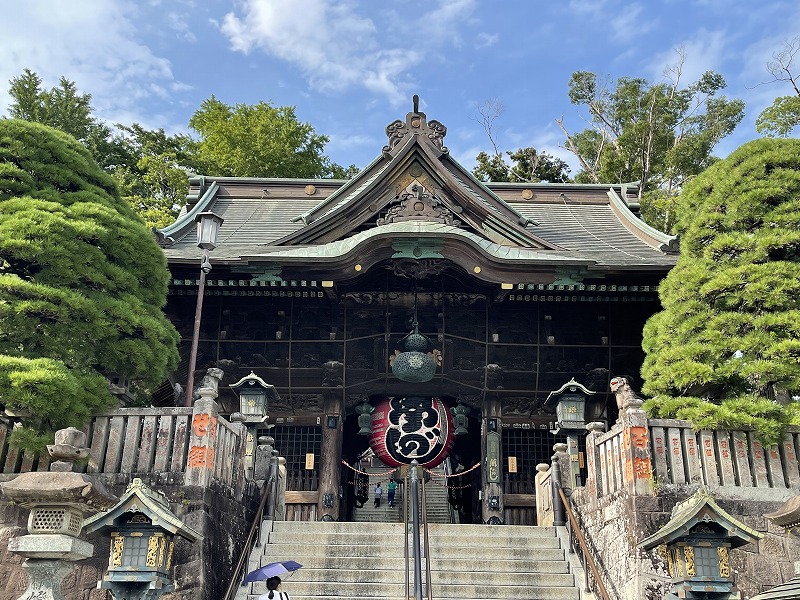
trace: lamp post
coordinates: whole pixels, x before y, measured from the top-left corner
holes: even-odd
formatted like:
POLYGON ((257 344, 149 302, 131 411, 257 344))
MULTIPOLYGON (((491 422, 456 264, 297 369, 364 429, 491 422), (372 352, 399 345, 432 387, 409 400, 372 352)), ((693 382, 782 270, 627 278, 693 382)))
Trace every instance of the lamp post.
POLYGON ((198 214, 195 219, 197 223, 197 245, 203 250, 200 268, 200 276, 190 355, 186 391, 185 406, 192 406, 192 400, 194 384, 194 377, 199 339, 199 334, 206 277, 212 268, 209 256, 209 251, 215 249, 218 231, 224 219, 209 210, 198 214))

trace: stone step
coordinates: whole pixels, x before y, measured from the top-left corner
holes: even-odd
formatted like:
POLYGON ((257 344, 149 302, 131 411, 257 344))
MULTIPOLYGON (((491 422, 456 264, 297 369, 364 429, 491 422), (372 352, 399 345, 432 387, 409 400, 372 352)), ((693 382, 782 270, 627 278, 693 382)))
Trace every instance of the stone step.
MULTIPOLYGON (((303 564, 299 557, 329 556, 334 557, 371 557, 385 559, 394 558, 402 560, 404 548, 402 543, 394 546, 387 546, 379 544, 365 545, 361 544, 353 545, 340 544, 328 546, 318 544, 314 545, 293 543, 282 543, 265 545, 264 556, 270 558, 266 562, 288 559, 295 560, 303 564)), ((481 546, 474 546, 469 549, 453 546, 443 546, 435 550, 436 558, 447 559, 463 558, 467 556, 475 556, 475 562, 489 561, 493 558, 512 560, 564 560, 564 550, 557 546, 557 541, 548 548, 519 547, 492 548, 488 556, 480 552, 481 546)))
MULTIPOLYGON (((579 600, 579 590, 573 585, 569 587, 540 587, 518 583, 514 585, 487 588, 484 584, 474 585, 468 584, 432 585, 432 596, 437 599, 452 598, 463 600, 480 599, 535 600, 579 600)), ((317 599, 332 597, 338 600, 345 598, 361 599, 366 598, 374 599, 399 598, 404 597, 404 584, 344 583, 319 581, 311 582, 294 581, 290 579, 281 588, 294 600, 305 597, 317 599)), ((266 593, 266 584, 254 585, 247 599, 255 600, 259 594, 266 593)))
MULTIPOLYGON (((480 571, 464 571, 451 569, 437 570, 432 567, 431 580, 434 585, 482 585, 496 587, 523 585, 537 587, 571 587, 575 581, 572 573, 520 573, 480 571)), ((322 582, 348 584, 374 583, 381 584, 399 584, 405 582, 405 573, 403 569, 385 569, 373 564, 372 568, 352 568, 343 570, 331 568, 314 569, 305 567, 297 571, 287 581, 292 581, 292 587, 298 587, 300 583, 315 583, 322 582)), ((257 589, 265 588, 266 583, 259 583, 257 589)))
MULTIPOLYGON (((533 537, 555 537, 555 527, 537 527, 517 525, 451 524, 429 524, 429 536, 451 536, 472 535, 489 537, 499 534, 528 538, 533 537)), ((364 532, 374 536, 395 533, 402 534, 404 527, 402 523, 383 523, 367 524, 352 522, 329 522, 313 521, 309 522, 295 521, 275 521, 273 525, 273 531, 305 532, 318 532, 323 533, 330 532, 353 533, 364 532)))
MULTIPOLYGON (((535 559, 506 559, 484 560, 477 563, 473 558, 449 558, 431 557, 431 568, 435 571, 453 570, 457 571, 528 573, 564 573, 569 572, 568 564, 563 560, 563 552, 559 549, 552 551, 552 556, 557 557, 551 560, 535 559)), ((336 557, 321 555, 315 556, 305 555, 302 560, 303 568, 297 575, 308 569, 337 569, 348 570, 360 568, 373 568, 373 565, 361 558, 347 557, 336 557)), ((275 554, 268 556, 261 556, 260 561, 252 566, 251 570, 274 561, 294 560, 294 557, 275 554)), ((403 570, 403 557, 386 559, 387 563, 380 566, 385 570, 394 569, 403 570)))
MULTIPOLYGON (((430 576, 432 597, 436 600, 579 600, 581 596, 555 527, 430 524, 428 528, 431 572, 430 576)), ((383 600, 406 600, 406 577, 412 578, 410 593, 413 598, 413 569, 407 576, 405 557, 408 527, 401 523, 275 522, 261 553, 251 558, 251 567, 279 560, 296 560, 305 566, 286 579, 282 588, 295 600, 359 600, 379 598, 383 600)), ((264 582, 243 588, 238 600, 252 600, 266 591, 264 582)))
MULTIPOLYGON (((394 533, 377 536, 372 533, 319 532, 311 533, 273 531, 269 536, 269 544, 298 544, 340 546, 356 545, 363 546, 403 546, 403 532, 394 533)), ((438 549, 447 546, 456 546, 464 548, 515 548, 523 545, 529 548, 559 548, 559 540, 554 537, 546 537, 540 536, 527 538, 513 535, 504 535, 500 531, 491 536, 463 535, 429 535, 429 541, 431 549, 438 549)))

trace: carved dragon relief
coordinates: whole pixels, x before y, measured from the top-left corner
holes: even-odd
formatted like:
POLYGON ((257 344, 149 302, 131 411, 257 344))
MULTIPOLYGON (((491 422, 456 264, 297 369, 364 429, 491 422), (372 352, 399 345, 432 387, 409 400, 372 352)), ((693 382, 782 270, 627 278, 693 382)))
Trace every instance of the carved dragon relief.
POLYGON ((413 259, 399 259, 394 261, 386 267, 392 270, 394 275, 416 280, 438 275, 444 272, 450 266, 447 261, 436 259, 423 259, 419 260, 413 259))

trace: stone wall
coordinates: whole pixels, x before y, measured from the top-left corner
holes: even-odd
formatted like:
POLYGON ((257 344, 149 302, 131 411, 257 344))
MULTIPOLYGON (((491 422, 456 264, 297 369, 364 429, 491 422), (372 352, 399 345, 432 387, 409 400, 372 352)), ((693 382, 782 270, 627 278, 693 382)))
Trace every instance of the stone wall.
MULTIPOLYGON (((243 500, 236 500, 229 487, 214 485, 206 488, 178 485, 169 481, 168 473, 140 476, 148 485, 165 493, 170 501, 170 509, 187 525, 203 534, 203 540, 193 544, 176 537, 173 572, 176 590, 161 597, 165 600, 220 600, 225 592, 235 564, 239 557, 257 507, 260 493, 254 484, 247 486, 243 500)), ((0 501, 0 600, 16 600, 27 587, 27 577, 21 566, 24 559, 7 551, 8 540, 26 533, 27 510, 5 501, 0 501)), ((93 535, 84 538, 94 545, 94 557, 77 563, 75 568, 65 580, 62 588, 66 600, 111 600, 107 591, 95 589, 108 565, 109 537, 93 535)), ((107 489, 118 496, 124 492, 129 477, 117 475, 105 478, 107 489)))
MULTIPOLYGON (((636 549, 636 543, 655 532, 669 521, 673 506, 697 492, 698 486, 661 486, 654 496, 630 496, 622 492, 596 499, 596 509, 592 505, 585 488, 575 490, 572 499, 577 509, 590 545, 598 552, 600 571, 608 574, 604 582, 612 598, 623 600, 661 600, 670 586, 665 561, 656 551, 644 552, 636 549)), ((746 599, 791 579, 793 573, 793 563, 800 554, 800 539, 787 535, 762 515, 777 510, 785 500, 798 490, 764 490, 753 488, 720 488, 710 491, 719 506, 746 525, 763 534, 764 539, 732 551, 729 557, 736 584, 746 599)))

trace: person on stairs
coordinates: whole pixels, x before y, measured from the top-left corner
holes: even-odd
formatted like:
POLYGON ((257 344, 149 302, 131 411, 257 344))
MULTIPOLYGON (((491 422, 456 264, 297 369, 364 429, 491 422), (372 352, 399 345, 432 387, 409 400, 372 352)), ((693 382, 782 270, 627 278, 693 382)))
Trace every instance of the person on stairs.
POLYGON ((281 584, 281 580, 280 577, 275 576, 267 579, 266 582, 268 593, 262 594, 258 596, 258 600, 290 600, 287 592, 277 591, 281 584))
POLYGON ((379 509, 380 505, 383 491, 379 481, 376 485, 374 493, 374 507, 379 509))
POLYGON ((392 478, 387 485, 387 495, 388 503, 390 508, 394 508, 395 502, 395 496, 397 484, 392 478))

